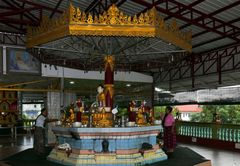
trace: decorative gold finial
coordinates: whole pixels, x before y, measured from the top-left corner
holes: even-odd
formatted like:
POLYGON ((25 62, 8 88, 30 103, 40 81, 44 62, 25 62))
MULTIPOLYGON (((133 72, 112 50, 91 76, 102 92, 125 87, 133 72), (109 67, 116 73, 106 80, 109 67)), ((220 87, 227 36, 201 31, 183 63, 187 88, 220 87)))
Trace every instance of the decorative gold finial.
POLYGON ((108 64, 113 72, 114 67, 115 59, 114 57, 109 55, 110 56, 106 56, 104 57, 105 69, 105 71, 108 66, 108 64))

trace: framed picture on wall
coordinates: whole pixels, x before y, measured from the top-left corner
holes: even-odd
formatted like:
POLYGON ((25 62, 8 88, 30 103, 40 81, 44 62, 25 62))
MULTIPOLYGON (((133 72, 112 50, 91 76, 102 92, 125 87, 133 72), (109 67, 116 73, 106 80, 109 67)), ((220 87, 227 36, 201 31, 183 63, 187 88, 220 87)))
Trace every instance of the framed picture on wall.
POLYGON ((35 73, 39 74, 40 72, 40 63, 36 58, 31 55, 25 50, 23 49, 9 48, 7 49, 8 65, 8 71, 11 72, 18 72, 31 73, 35 73))

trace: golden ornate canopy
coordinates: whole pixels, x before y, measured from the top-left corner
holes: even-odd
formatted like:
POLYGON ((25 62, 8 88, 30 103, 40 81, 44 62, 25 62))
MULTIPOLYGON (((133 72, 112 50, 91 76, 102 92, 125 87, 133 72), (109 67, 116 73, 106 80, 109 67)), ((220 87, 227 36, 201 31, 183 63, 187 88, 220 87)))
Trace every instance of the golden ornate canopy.
POLYGON ((65 37, 74 35, 81 36, 109 36, 132 37, 147 37, 149 38, 154 37, 159 38, 167 42, 172 43, 177 46, 190 52, 192 51, 191 38, 191 32, 184 33, 180 31, 176 21, 173 21, 170 25, 166 25, 162 17, 158 16, 156 9, 154 8, 144 13, 142 13, 138 16, 130 16, 126 15, 122 12, 113 4, 107 11, 102 14, 98 16, 93 17, 91 14, 87 14, 79 9, 70 4, 68 10, 62 14, 60 18, 51 20, 47 18, 43 19, 39 27, 28 27, 27 36, 27 47, 29 48, 65 37))

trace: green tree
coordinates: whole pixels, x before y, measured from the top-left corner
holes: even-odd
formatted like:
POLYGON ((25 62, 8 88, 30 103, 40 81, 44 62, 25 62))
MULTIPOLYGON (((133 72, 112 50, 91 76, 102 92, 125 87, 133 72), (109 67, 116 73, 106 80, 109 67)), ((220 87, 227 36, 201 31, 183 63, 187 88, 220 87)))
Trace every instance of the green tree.
MULTIPOLYGON (((154 109, 154 115, 156 119, 162 119, 164 117, 166 109, 166 106, 155 106, 154 109)), ((176 115, 177 111, 178 111, 176 107, 173 107, 173 114, 176 118, 176 115)))
POLYGON ((240 105, 205 105, 203 106, 202 107, 202 112, 200 113, 193 114, 191 117, 191 121, 198 122, 213 122, 218 115, 222 123, 240 124, 240 105))

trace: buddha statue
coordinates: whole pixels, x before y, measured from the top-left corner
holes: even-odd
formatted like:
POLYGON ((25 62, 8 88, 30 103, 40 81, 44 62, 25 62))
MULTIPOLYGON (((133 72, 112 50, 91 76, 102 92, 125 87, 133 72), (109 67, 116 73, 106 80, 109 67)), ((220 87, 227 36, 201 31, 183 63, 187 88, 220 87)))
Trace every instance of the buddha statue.
POLYGON ((106 116, 106 111, 104 107, 102 110, 101 116, 102 114, 101 120, 105 120, 103 121, 107 120, 106 116))
POLYGON ((76 116, 76 120, 77 122, 81 122, 82 114, 84 111, 84 105, 81 99, 79 98, 76 102, 77 107, 78 107, 77 115, 76 116))
POLYGON ((138 110, 136 121, 138 125, 144 125, 145 123, 144 110, 145 109, 141 108, 138 110))
POLYGON ((139 125, 145 125, 146 124, 146 120, 144 115, 145 113, 145 102, 142 102, 142 103, 139 109, 138 110, 137 114, 136 123, 139 125))
POLYGON ((105 107, 106 105, 106 101, 104 91, 104 87, 101 85, 99 85, 97 89, 98 94, 97 95, 97 102, 98 100, 99 107, 105 107))
POLYGON ((71 123, 73 123, 75 120, 74 110, 72 108, 68 111, 70 112, 69 121, 71 123))
POLYGON ((135 110, 136 106, 136 104, 134 100, 133 100, 129 103, 128 110, 128 117, 130 122, 135 122, 136 120, 136 110, 135 112, 136 108, 135 110))
POLYGON ((106 113, 106 111, 104 107, 103 106, 101 113, 100 112, 101 117, 101 121, 100 119, 98 126, 99 124, 99 127, 111 127, 112 123, 111 118, 110 120, 108 116, 109 114, 110 113, 106 113))

